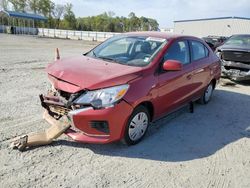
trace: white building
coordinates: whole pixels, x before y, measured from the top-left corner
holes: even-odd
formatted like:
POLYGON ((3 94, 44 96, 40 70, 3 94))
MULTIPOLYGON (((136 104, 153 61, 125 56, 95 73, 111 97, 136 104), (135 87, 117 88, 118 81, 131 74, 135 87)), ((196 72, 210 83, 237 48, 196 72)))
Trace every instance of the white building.
POLYGON ((174 28, 161 28, 160 31, 163 32, 173 33, 174 32, 174 28))
POLYGON ((184 20, 174 21, 174 32, 178 34, 191 35, 199 37, 204 37, 209 35, 218 36, 230 36, 234 34, 250 34, 250 18, 236 17, 221 17, 219 18, 198 19, 192 20, 184 20))

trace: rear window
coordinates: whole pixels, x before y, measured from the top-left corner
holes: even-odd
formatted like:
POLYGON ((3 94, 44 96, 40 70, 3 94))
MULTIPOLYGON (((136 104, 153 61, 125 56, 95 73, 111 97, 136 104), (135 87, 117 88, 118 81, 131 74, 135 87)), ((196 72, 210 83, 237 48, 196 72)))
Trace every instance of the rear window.
POLYGON ((200 42, 196 41, 191 41, 192 56, 192 60, 196 61, 197 60, 204 58, 208 56, 209 52, 205 45, 200 42))

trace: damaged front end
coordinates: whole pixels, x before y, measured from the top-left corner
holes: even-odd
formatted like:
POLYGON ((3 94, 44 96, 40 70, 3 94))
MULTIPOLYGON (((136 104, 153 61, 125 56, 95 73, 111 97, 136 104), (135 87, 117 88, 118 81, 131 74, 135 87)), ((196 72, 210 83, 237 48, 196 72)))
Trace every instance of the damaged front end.
POLYGON ((231 80, 238 81, 250 81, 250 51, 236 50, 222 50, 224 51, 217 52, 221 59, 222 65, 222 76, 224 76, 230 78, 231 80))
POLYGON ((13 149, 17 149, 21 151, 32 146, 37 146, 50 144, 53 140, 57 138, 64 133, 76 133, 76 130, 72 129, 72 124, 74 124, 72 119, 72 115, 68 113, 73 112, 79 108, 85 108, 85 107, 72 103, 77 97, 84 92, 73 93, 75 94, 69 93, 61 90, 55 89, 52 85, 52 89, 49 89, 46 95, 39 95, 42 107, 44 108, 43 118, 52 126, 44 131, 36 133, 32 133, 18 137, 12 140, 11 146, 13 149))
POLYGON ((75 110, 80 107, 77 105, 73 105, 73 101, 80 95, 79 93, 75 94, 73 94, 63 91, 54 89, 48 91, 47 95, 40 95, 41 106, 47 110, 49 115, 58 120, 63 116, 68 116, 68 113, 73 110, 75 110))
POLYGON ((75 96, 65 92, 62 92, 60 95, 59 91, 54 90, 56 91, 49 90, 48 94, 46 95, 40 95, 41 104, 44 109, 45 109, 43 116, 44 119, 52 126, 44 131, 43 131, 36 133, 32 133, 25 135, 19 136, 21 137, 16 138, 12 141, 11 146, 13 149, 17 149, 21 151, 22 151, 27 148, 33 146, 37 146, 50 144, 53 140, 57 138, 68 130, 71 126, 71 122, 69 116, 68 118, 68 113, 72 110, 73 110, 71 103, 74 97, 75 96))

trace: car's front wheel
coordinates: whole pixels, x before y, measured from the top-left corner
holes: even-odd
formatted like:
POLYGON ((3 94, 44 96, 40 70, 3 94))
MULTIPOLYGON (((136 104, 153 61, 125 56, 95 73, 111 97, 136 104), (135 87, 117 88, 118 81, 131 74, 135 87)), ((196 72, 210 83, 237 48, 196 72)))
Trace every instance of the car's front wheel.
POLYGON ((134 112, 133 112, 128 121, 127 124, 125 131, 124 140, 127 145, 132 145, 136 144, 142 140, 142 139, 145 135, 147 131, 150 120, 149 112, 148 112, 147 108, 143 106, 138 106, 140 107, 135 108, 134 112))
POLYGON ((211 99, 213 94, 214 86, 212 82, 207 86, 207 87, 203 94, 203 95, 199 100, 200 103, 203 104, 207 104, 211 99))

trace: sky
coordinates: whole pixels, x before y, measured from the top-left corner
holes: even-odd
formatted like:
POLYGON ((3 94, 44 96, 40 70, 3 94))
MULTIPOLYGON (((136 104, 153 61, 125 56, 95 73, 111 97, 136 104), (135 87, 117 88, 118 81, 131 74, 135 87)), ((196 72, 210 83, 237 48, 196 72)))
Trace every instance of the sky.
POLYGON ((170 28, 174 25, 173 21, 179 20, 194 19, 206 18, 223 17, 231 16, 246 17, 250 18, 250 0, 53 0, 56 4, 73 3, 73 10, 76 16, 77 17, 94 16, 102 13, 106 11, 111 11, 115 12, 115 16, 125 16, 127 17, 130 12, 134 12, 138 17, 142 16, 152 18, 157 20, 160 25, 160 28, 170 28))

